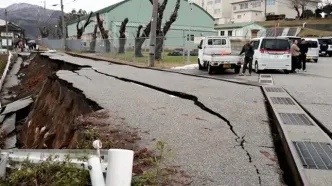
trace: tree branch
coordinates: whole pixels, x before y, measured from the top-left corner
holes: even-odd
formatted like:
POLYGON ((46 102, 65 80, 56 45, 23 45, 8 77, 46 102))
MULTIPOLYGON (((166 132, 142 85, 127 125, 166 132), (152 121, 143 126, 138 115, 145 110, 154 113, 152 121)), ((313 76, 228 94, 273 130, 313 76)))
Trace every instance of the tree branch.
POLYGON ((176 20, 178 15, 178 11, 180 7, 180 0, 177 0, 174 11, 173 12, 171 16, 170 17, 169 21, 166 22, 163 29, 163 35, 165 36, 169 30, 171 26, 176 20))

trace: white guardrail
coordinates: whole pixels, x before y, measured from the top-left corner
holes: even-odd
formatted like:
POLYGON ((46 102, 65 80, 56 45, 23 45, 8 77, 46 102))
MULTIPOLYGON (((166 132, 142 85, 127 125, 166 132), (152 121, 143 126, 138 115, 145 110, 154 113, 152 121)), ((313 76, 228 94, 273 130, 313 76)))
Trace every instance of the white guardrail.
POLYGON ((6 169, 11 166, 8 162, 22 162, 28 160, 32 163, 39 163, 47 160, 47 158, 51 156, 56 158, 51 161, 58 161, 62 162, 67 160, 68 154, 70 159, 70 163, 76 164, 77 167, 89 170, 91 181, 92 186, 130 186, 132 179, 132 171, 133 167, 134 153, 132 150, 119 149, 99 150, 102 146, 100 141, 96 140, 93 145, 96 149, 97 153, 93 151, 88 152, 84 150, 63 150, 59 149, 37 150, 39 149, 31 150, 25 149, 1 150, 0 157, 0 178, 6 177, 6 169), (80 160, 83 156, 87 157, 88 161, 80 160), (106 179, 105 181, 104 174, 106 172, 106 179))
MULTIPOLYGON (((0 80, 0 92, 2 89, 2 87, 6 77, 9 70, 9 67, 11 63, 12 54, 13 53, 9 52, 8 59, 6 66, 0 80)), ((0 109, 1 107, 1 102, 0 104, 0 109)))

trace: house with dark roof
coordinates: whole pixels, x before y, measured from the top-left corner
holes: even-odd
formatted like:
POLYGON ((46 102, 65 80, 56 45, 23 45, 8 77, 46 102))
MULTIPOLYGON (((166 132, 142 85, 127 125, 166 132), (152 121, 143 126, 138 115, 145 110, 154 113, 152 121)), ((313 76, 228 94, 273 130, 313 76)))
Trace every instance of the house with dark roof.
POLYGON ((0 49, 4 49, 7 48, 7 37, 8 39, 9 48, 12 48, 14 43, 19 37, 23 36, 24 32, 24 29, 23 29, 14 23, 10 22, 8 22, 8 33, 6 33, 6 24, 5 20, 1 20, 0 18, 0 49))
MULTIPOLYGON (((95 14, 98 12, 102 20, 104 20, 104 28, 109 31, 109 39, 119 39, 119 30, 122 22, 125 18, 129 19, 126 29, 126 34, 127 40, 126 45, 134 45, 134 41, 137 31, 138 26, 142 24, 143 28, 150 22, 152 13, 152 5, 149 1, 129 0, 125 0, 95 12, 92 18, 93 22, 87 27, 82 37, 83 40, 91 40, 96 22, 95 14)), ((183 46, 196 46, 194 41, 203 36, 217 35, 217 33, 214 29, 214 18, 206 11, 199 6, 193 3, 189 4, 188 0, 181 0, 180 8, 178 14, 177 20, 173 23, 165 39, 165 44, 169 48, 183 46)), ((176 0, 169 1, 164 12, 164 17, 162 21, 163 25, 168 21, 175 8, 176 0)), ((77 39, 77 31, 76 27, 78 20, 74 20, 68 23, 67 22, 68 34, 69 39, 77 39)), ((87 16, 82 18, 80 24, 84 24, 87 16)), ((100 33, 96 33, 99 40, 101 37, 100 33)))

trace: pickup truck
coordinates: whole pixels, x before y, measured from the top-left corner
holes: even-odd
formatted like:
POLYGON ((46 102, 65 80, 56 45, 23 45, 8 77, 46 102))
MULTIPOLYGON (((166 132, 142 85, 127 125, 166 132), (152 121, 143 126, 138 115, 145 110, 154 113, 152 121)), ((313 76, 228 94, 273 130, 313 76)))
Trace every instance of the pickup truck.
POLYGON ((234 69, 235 73, 239 73, 240 71, 243 59, 244 58, 239 55, 237 55, 231 54, 231 45, 230 41, 228 37, 218 36, 210 36, 202 38, 202 39, 198 47, 199 51, 198 52, 198 65, 200 70, 207 68, 208 69, 208 73, 211 74, 217 70, 220 69, 220 70, 229 69, 234 69))

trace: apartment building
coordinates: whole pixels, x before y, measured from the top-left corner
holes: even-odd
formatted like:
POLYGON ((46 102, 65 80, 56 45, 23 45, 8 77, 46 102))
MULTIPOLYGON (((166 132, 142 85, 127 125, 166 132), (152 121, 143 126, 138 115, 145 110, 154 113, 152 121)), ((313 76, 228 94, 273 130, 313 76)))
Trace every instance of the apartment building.
POLYGON ((200 6, 205 10, 211 15, 213 16, 215 20, 215 24, 225 24, 230 22, 232 10, 231 9, 232 5, 231 4, 231 0, 192 0, 192 2, 193 2, 200 6))
MULTIPOLYGON (((289 0, 236 0, 232 0, 231 3, 232 6, 231 21, 235 23, 254 21, 261 21, 265 20, 265 10, 267 15, 280 15, 284 14, 287 18, 296 18, 297 14, 298 13, 294 10, 296 9, 291 8, 292 6, 289 0)), ((313 1, 307 5, 306 9, 312 10, 314 12, 317 7, 318 1, 313 1)))

